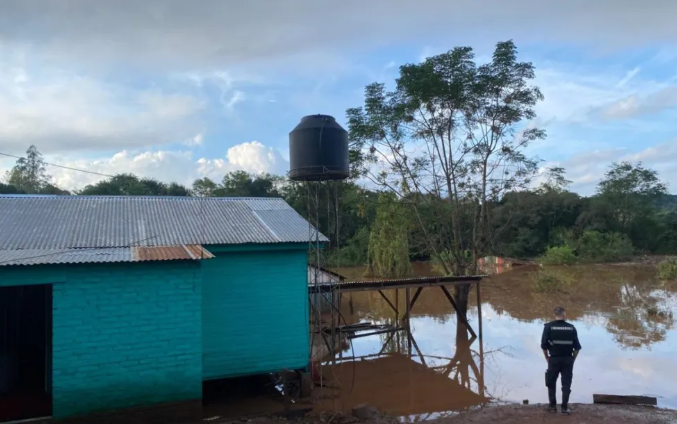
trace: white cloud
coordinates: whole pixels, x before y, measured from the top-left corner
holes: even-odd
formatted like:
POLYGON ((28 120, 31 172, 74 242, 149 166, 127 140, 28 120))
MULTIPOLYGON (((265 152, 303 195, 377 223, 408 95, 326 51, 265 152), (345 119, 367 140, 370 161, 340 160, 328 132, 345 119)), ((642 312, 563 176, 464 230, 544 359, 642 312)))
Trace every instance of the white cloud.
POLYGON ((620 88, 624 86, 626 84, 640 72, 641 68, 639 67, 635 67, 635 68, 628 72, 624 78, 616 84, 616 88, 620 88))
MULTIPOLYGON (((194 136, 202 127, 199 116, 203 102, 190 95, 153 89, 136 89, 57 69, 25 68, 21 60, 12 60, 11 55, 7 58, 0 57, 0 143, 1 151, 14 154, 22 152, 32 143, 46 153, 65 152, 82 149, 93 151, 141 147, 179 142, 194 136)), ((0 48, 0 54, 13 52, 0 48)))
POLYGON ((668 184, 670 191, 674 193, 677 188, 677 168, 673 167, 677 160, 677 140, 648 147, 637 152, 631 152, 623 148, 615 148, 589 151, 575 155, 564 161, 547 163, 544 167, 557 166, 563 166, 567 172, 566 177, 573 182, 571 189, 583 195, 593 194, 597 185, 613 162, 629 161, 633 163, 642 162, 644 166, 658 171, 660 179, 668 184))
POLYGON ((227 158, 230 164, 246 171, 256 173, 269 172, 279 174, 285 173, 288 169, 288 163, 277 150, 266 146, 257 141, 253 141, 248 143, 243 143, 230 148, 227 153, 227 158))
POLYGON ((610 119, 623 119, 652 114, 677 106, 677 85, 671 85, 643 96, 634 94, 613 103, 606 108, 603 112, 604 117, 610 119))
POLYGON ((204 136, 202 132, 200 132, 193 137, 183 142, 186 146, 200 146, 202 145, 204 140, 204 136))
MULTIPOLYGON (((45 155, 45 161, 58 165, 93 172, 89 173, 51 166, 47 167, 48 174, 52 175, 52 182, 58 186, 69 190, 78 189, 106 178, 105 176, 93 174, 94 173, 113 175, 121 173, 130 173, 143 177, 154 178, 164 182, 175 182, 190 186, 195 179, 205 177, 220 181, 226 173, 237 170, 242 170, 252 173, 264 173, 284 174, 288 169, 288 163, 277 150, 266 146, 257 141, 244 143, 231 147, 224 158, 195 158, 191 151, 141 151, 123 150, 111 156, 94 159, 84 159, 63 155, 45 155)), ((15 159, 0 159, 0 176, 13 165, 15 159)))
POLYGON ((545 100, 537 105, 536 110, 540 119, 547 120, 567 121, 579 123, 598 121, 600 110, 607 111, 615 107, 621 110, 634 107, 626 100, 634 96, 649 97, 654 93, 671 88, 670 82, 660 82, 649 80, 629 79, 620 87, 614 82, 622 78, 622 74, 615 70, 599 69, 592 70, 585 67, 573 67, 562 64, 550 64, 542 67, 537 64, 535 84, 539 86, 544 94, 545 100))
POLYGON ((677 3, 657 0, 638 6, 635 0, 617 0, 611 9, 606 2, 578 0, 555 4, 534 0, 468 2, 459 0, 425 0, 416 3, 403 0, 348 0, 329 4, 312 0, 226 2, 214 0, 203 0, 198 8, 184 0, 109 1, 99 0, 55 0, 46 3, 40 0, 9 0, 2 3, 0 38, 12 43, 33 43, 42 50, 64 57, 85 59, 91 63, 130 61, 148 66, 214 66, 275 57, 280 58, 352 47, 366 48, 404 40, 427 40, 445 37, 482 42, 511 38, 521 41, 593 44, 601 48, 614 48, 639 45, 649 42, 672 42, 677 34, 672 18, 677 12, 677 3))
POLYGON ((227 109, 232 109, 235 105, 244 101, 245 99, 245 93, 239 90, 234 90, 227 101, 227 102, 223 99, 224 105, 227 109))

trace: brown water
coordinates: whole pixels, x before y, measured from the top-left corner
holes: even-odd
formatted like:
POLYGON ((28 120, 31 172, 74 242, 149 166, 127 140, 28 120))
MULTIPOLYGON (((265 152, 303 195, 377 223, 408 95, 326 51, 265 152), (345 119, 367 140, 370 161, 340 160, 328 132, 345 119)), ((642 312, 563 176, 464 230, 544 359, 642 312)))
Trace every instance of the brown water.
MULTIPOLYGON (((560 305, 567 308, 570 321, 576 325, 583 349, 575 365, 572 402, 591 403, 593 393, 658 396, 661 407, 677 408, 677 336, 672 315, 677 312, 677 285, 656 280, 654 268, 618 265, 550 268, 524 267, 490 277, 482 282, 482 307, 483 325, 482 344, 457 325, 452 307, 439 288, 425 288, 412 311, 410 341, 406 331, 373 335, 343 341, 343 349, 335 365, 326 357, 321 372, 326 388, 321 391, 316 410, 348 409, 359 404, 366 403, 406 419, 425 419, 454 413, 491 402, 518 402, 543 403, 548 399, 544 383, 545 360, 539 347, 543 324, 550 320, 553 308, 560 305)), ((398 325, 394 312, 377 292, 344 293, 341 309, 347 323, 369 322, 376 324, 398 325)), ((468 313, 470 325, 478 331, 478 310, 473 289, 468 313)), ((400 311, 405 310, 404 289, 385 293, 393 304, 398 297, 400 311)), ((345 269, 341 272, 353 277, 360 275, 361 269, 345 269)))

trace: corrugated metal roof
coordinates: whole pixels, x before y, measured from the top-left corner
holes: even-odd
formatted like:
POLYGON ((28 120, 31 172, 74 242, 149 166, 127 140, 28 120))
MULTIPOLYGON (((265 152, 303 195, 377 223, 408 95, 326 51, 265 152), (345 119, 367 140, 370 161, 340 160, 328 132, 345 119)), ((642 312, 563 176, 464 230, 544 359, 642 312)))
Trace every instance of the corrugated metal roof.
POLYGON ((198 260, 214 258, 213 254, 200 246, 191 245, 183 246, 135 247, 91 249, 36 249, 14 250, 0 250, 0 266, 25 265, 58 264, 95 263, 134 262, 177 260, 198 260))
MULTIPOLYGON (((0 250, 31 249, 110 248, 136 246, 164 246, 259 243, 308 242, 310 233, 309 224, 284 201, 277 198, 210 198, 119 196, 46 196, 2 195, 0 199, 0 250)), ((320 240, 327 241, 326 237, 321 235, 320 240)))

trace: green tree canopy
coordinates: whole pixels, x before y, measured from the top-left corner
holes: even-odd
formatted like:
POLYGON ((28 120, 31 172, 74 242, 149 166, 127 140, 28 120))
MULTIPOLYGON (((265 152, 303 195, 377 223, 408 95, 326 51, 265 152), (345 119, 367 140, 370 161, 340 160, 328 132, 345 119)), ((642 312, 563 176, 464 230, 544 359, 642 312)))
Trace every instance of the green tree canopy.
POLYGON ((49 185, 50 177, 46 171, 46 165, 41 153, 37 149, 34 145, 31 145, 26 152, 26 156, 17 160, 15 166, 6 173, 6 180, 8 184, 14 187, 21 192, 29 194, 38 194, 42 192, 42 189, 49 185))
POLYGON ((220 185, 206 177, 196 180, 193 184, 193 190, 197 196, 206 197, 280 197, 279 186, 284 180, 280 177, 266 173, 262 174, 251 174, 244 171, 234 171, 226 174, 220 185))
POLYGON ((80 195, 106 195, 115 196, 119 195, 136 196, 189 196, 190 192, 187 188, 176 183, 167 184, 150 178, 140 178, 132 174, 119 174, 113 177, 103 180, 95 184, 88 185, 79 192, 80 195))
POLYGON ((368 259, 368 267, 367 274, 375 275, 379 277, 401 278, 411 274, 412 268, 409 253, 409 235, 410 221, 408 211, 392 192, 384 192, 379 197, 376 219, 369 238, 368 259))

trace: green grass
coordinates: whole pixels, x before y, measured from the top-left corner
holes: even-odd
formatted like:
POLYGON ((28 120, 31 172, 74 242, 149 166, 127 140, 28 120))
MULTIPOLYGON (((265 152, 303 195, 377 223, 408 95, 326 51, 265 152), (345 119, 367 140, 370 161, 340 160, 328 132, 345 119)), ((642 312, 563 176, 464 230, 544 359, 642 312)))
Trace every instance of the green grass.
POLYGON ((677 280, 677 259, 671 259, 662 262, 658 264, 658 277, 662 280, 677 280))
POLYGON ((536 274, 534 289, 537 292, 550 293, 561 292, 566 282, 560 278, 556 274, 543 270, 539 270, 536 274))

